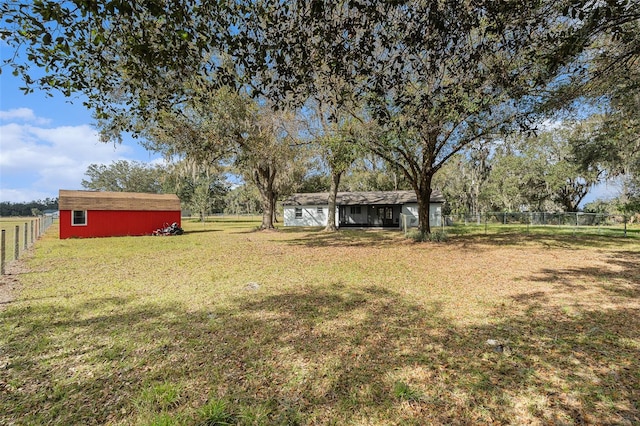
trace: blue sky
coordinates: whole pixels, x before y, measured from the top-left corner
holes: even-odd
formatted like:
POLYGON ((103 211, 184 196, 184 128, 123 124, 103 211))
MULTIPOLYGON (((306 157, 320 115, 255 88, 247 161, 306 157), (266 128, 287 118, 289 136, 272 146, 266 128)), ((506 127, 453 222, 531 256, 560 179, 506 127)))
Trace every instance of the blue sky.
POLYGON ((47 97, 45 93, 37 91, 26 95, 21 91, 22 81, 4 69, 0 77, 0 201, 23 202, 47 198, 57 198, 59 189, 83 189, 81 183, 88 166, 93 163, 108 164, 116 160, 133 160, 145 162, 160 161, 159 156, 148 152, 133 139, 125 139, 122 145, 107 144, 99 142, 90 112, 82 104, 79 98, 67 98, 56 92, 53 97, 47 97))

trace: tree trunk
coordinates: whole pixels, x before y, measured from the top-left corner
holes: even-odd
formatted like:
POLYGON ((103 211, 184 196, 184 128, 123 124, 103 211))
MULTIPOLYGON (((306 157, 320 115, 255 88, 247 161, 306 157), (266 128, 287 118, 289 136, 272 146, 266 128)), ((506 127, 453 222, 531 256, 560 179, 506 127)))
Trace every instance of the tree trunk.
POLYGON ((259 167, 255 169, 253 174, 254 182, 258 188, 261 196, 262 208, 263 209, 262 222, 260 229, 274 229, 274 211, 276 199, 276 194, 274 190, 275 172, 272 168, 267 166, 268 167, 259 167))
POLYGON ((262 197, 263 213, 262 217, 262 221, 260 229, 264 230, 267 229, 274 229, 273 218, 274 220, 273 210, 272 206, 273 192, 265 194, 262 194, 261 190, 262 197))
POLYGON ((431 185, 432 177, 430 174, 426 174, 422 177, 420 186, 417 188, 416 193, 418 201, 418 208, 419 230, 421 234, 425 236, 431 233, 429 217, 430 215, 430 201, 432 190, 431 185))
POLYGON ((422 196, 418 196, 418 207, 419 225, 419 229, 422 235, 427 235, 431 233, 429 218, 430 208, 430 195, 431 191, 430 190, 422 196))
POLYGON ((324 231, 333 232, 338 230, 335 218, 336 214, 336 201, 338 189, 341 178, 342 172, 336 172, 332 171, 331 176, 331 185, 328 200, 328 209, 327 224, 324 231))
POLYGON ((273 223, 278 223, 277 214, 276 203, 277 205, 277 199, 278 195, 274 193, 274 194, 271 200, 271 208, 273 216, 273 223))

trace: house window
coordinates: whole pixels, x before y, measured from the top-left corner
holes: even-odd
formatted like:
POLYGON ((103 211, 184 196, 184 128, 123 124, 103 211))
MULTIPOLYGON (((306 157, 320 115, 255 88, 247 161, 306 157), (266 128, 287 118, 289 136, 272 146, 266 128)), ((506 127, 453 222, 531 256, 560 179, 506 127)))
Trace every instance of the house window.
POLYGON ((322 214, 323 212, 323 208, 321 207, 317 207, 317 212, 318 214, 322 214))
POLYGON ((350 214, 354 214, 358 215, 361 214, 361 206, 351 206, 350 209, 350 214))
POLYGON ((295 208, 295 218, 298 219, 302 218, 302 208, 295 208))
POLYGON ((72 225, 75 226, 83 226, 87 225, 87 212, 85 211, 79 211, 75 210, 73 211, 72 212, 72 225))

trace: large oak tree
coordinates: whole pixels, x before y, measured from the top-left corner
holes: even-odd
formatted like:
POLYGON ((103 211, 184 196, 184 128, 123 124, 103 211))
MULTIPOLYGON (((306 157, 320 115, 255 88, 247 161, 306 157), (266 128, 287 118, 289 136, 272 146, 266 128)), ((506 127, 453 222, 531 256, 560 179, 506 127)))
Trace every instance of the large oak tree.
POLYGON ((338 81, 333 97, 339 107, 342 93, 368 104, 384 131, 366 146, 401 169, 418 196, 421 230, 429 233, 428 208, 433 176, 446 162, 467 145, 514 126, 527 128, 545 93, 560 88, 562 77, 575 75, 580 69, 575 60, 602 34, 629 36, 628 24, 637 21, 637 0, 602 2, 575 0, 521 2, 513 0, 490 2, 482 0, 408 1, 380 2, 376 0, 264 2, 246 0, 207 2, 194 0, 131 2, 121 0, 56 2, 43 0, 32 2, 14 1, 3 3, 1 37, 16 54, 5 61, 29 85, 47 89, 59 89, 68 95, 79 91, 100 120, 110 121, 113 132, 137 129, 134 118, 150 119, 160 110, 178 105, 189 96, 187 81, 197 80, 213 90, 226 86, 245 91, 273 106, 301 105, 318 92, 317 82, 338 81), (29 68, 33 65, 45 70, 43 76, 29 68))

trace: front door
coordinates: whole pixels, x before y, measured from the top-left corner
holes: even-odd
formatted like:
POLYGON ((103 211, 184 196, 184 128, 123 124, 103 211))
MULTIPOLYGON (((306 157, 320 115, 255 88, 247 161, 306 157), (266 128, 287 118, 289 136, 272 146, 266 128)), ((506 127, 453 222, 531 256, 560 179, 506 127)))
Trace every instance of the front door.
POLYGON ((382 226, 394 226, 393 217, 393 206, 382 206, 377 208, 377 223, 382 224, 382 226))

